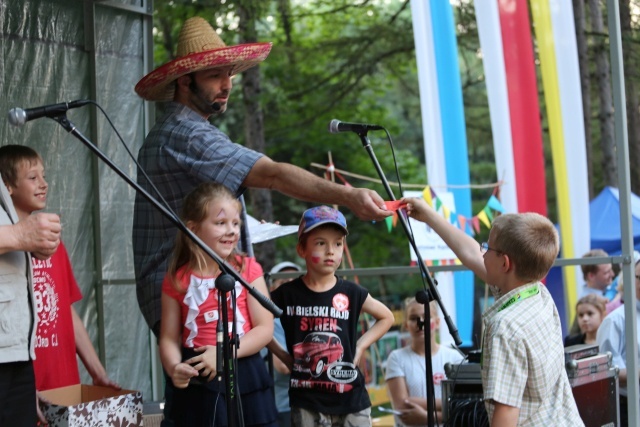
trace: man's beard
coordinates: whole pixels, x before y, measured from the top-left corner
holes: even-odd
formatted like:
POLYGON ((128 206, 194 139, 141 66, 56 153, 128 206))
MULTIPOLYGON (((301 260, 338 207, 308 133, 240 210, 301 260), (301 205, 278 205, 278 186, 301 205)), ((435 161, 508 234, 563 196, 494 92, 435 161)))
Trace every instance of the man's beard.
POLYGON ((191 93, 195 96, 194 103, 200 111, 202 113, 208 116, 213 115, 218 115, 223 113, 225 109, 220 103, 216 102, 210 103, 206 98, 203 92, 192 77, 189 86, 191 93))

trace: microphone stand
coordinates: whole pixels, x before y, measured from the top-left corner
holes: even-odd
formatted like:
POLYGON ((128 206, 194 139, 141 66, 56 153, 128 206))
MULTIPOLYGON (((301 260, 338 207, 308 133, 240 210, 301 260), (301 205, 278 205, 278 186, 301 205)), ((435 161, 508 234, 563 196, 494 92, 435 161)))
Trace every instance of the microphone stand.
MULTIPOLYGON (((442 311, 443 317, 451 335, 457 346, 462 344, 457 328, 451 319, 442 302, 438 291, 413 238, 407 222, 403 215, 399 214, 398 218, 418 259, 418 265, 421 271, 422 277, 426 279, 428 286, 428 293, 425 297, 427 302, 421 302, 426 305, 431 300, 436 300, 442 311)), ((360 138, 363 146, 369 155, 385 189, 391 200, 396 200, 393 192, 371 146, 367 133, 367 129, 356 132, 360 138)), ((433 406, 434 394, 427 395, 427 407, 429 427, 434 427, 433 416, 435 409, 433 406)), ((431 360, 430 341, 427 341, 427 335, 425 331, 425 366, 431 367, 431 360)), ((434 387, 432 374, 427 374, 426 382, 427 386, 427 391, 433 393, 434 387)), ((425 307, 426 314, 428 307, 425 307)), ((425 323, 427 318, 425 314, 425 323)))
POLYGON ((219 310, 221 314, 218 325, 222 324, 223 331, 222 338, 223 341, 222 346, 223 360, 217 360, 217 363, 223 362, 222 368, 224 373, 225 389, 226 394, 225 398, 227 413, 227 425, 234 426, 244 425, 244 423, 240 424, 239 407, 235 390, 231 385, 236 383, 232 349, 236 342, 236 333, 230 340, 228 325, 228 313, 227 294, 233 291, 235 286, 235 282, 231 276, 226 274, 221 274, 217 279, 215 285, 219 292, 219 310))
POLYGON ((426 382, 427 409, 428 425, 430 427, 434 426, 434 416, 436 409, 434 406, 435 398, 435 386, 433 380, 433 370, 431 354, 431 338, 430 303, 433 299, 427 290, 420 290, 415 294, 416 302, 423 305, 424 319, 423 324, 418 323, 418 326, 421 327, 424 333, 425 370, 426 382))
MULTIPOLYGON (((94 144, 79 131, 73 123, 68 120, 64 112, 60 116, 50 117, 56 121, 66 130, 78 139, 108 166, 157 209, 182 232, 190 238, 201 249, 219 265, 221 271, 221 275, 226 274, 233 278, 230 289, 232 291, 237 280, 259 303, 276 317, 280 317, 282 311, 273 302, 247 283, 241 275, 214 252, 197 236, 169 209, 163 205, 123 171, 94 144)), ((221 290, 225 295, 223 306, 224 315, 222 319, 224 330, 224 361, 227 415, 229 422, 229 427, 241 426, 237 416, 239 409, 234 387, 237 383, 233 375, 231 359, 232 354, 231 347, 236 343, 236 339, 230 341, 228 331, 228 319, 226 314, 226 290, 221 290)), ((224 278, 220 286, 228 288, 224 278)), ((215 286, 219 289, 218 279, 215 286)))

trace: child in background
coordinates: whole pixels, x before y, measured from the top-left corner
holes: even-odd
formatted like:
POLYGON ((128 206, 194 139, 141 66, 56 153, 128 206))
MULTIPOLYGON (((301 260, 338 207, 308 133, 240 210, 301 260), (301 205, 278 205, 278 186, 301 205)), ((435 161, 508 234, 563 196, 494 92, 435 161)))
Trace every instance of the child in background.
POLYGON ((595 294, 588 294, 579 299, 576 305, 576 319, 581 333, 577 335, 567 336, 564 341, 564 347, 579 344, 592 344, 596 343, 596 336, 599 327, 607 313, 607 299, 595 294))
POLYGON ((280 319, 285 333, 288 354, 273 341, 269 348, 291 368, 290 397, 292 426, 298 427, 317 426, 371 426, 371 405, 362 372, 357 368, 366 349, 388 331, 394 320, 391 311, 384 305, 369 295, 366 289, 356 284, 337 277, 335 273, 342 261, 347 225, 344 216, 338 211, 326 206, 319 206, 305 211, 299 226, 297 250, 299 256, 305 260, 307 272, 304 276, 282 285, 272 293, 272 300, 284 311, 280 319), (377 320, 366 333, 357 338, 358 319, 361 313, 367 313, 377 320))
POLYGON ((440 323, 436 302, 432 301, 429 305, 430 313, 430 323, 423 322, 424 312, 424 306, 413 298, 409 298, 405 303, 405 319, 404 326, 409 333, 411 340, 409 345, 391 352, 387 360, 385 377, 389 394, 394 409, 398 410, 403 413, 396 417, 396 426, 401 427, 407 425, 423 425, 427 424, 426 412, 422 411, 427 409, 425 352, 425 337, 424 328, 430 327, 430 342, 433 378, 436 402, 437 419, 441 422, 442 396, 441 381, 446 378, 444 367, 445 363, 459 363, 464 360, 464 356, 452 348, 439 345, 436 336, 440 323), (408 404, 409 400, 419 406, 421 410, 416 411, 413 406, 408 404))
MULTIPOLYGON (((170 417, 178 427, 227 426, 224 381, 212 381, 216 375, 216 329, 219 318, 218 292, 214 283, 220 272, 220 266, 183 233, 178 233, 175 250, 163 283, 160 352, 163 367, 172 380, 173 398, 170 417), (200 382, 189 382, 200 375, 200 382)), ((245 425, 276 426, 277 413, 273 397, 272 380, 258 352, 273 338, 273 316, 236 281, 235 289, 236 313, 231 308, 231 294, 227 299, 230 330, 234 319, 240 342, 237 349, 238 364, 235 374, 245 425)), ((234 266, 246 281, 262 294, 268 295, 262 268, 255 259, 238 254, 236 250, 240 229, 241 204, 225 186, 213 183, 204 183, 195 188, 184 200, 182 218, 187 227, 221 258, 234 266)))
MULTIPOLYGON (((278 412, 278 422, 280 427, 290 427, 291 423, 291 416, 288 392, 289 388, 290 372, 289 368, 277 357, 271 355, 274 372, 274 383, 275 399, 278 412)), ((301 267, 294 263, 285 261, 275 265, 270 272, 270 276, 277 273, 290 272, 301 272, 301 267)), ((286 342, 282 325, 278 317, 274 321, 274 339, 282 346, 286 347, 286 342)), ((270 279, 270 292, 274 291, 284 283, 289 282, 295 278, 286 278, 270 279)))
MULTIPOLYGON (((41 391, 80 383, 80 379, 76 355, 77 353, 93 380, 94 385, 109 386, 119 390, 120 386, 109 378, 94 348, 84 325, 72 304, 83 298, 74 276, 65 246, 61 242, 56 252, 47 260, 32 258, 34 291, 38 316, 34 368, 37 390, 41 391)), ((20 221, 46 207, 48 185, 45 179, 44 162, 38 153, 29 147, 18 145, 8 145, 0 147, 0 173, 8 189, 20 221)))
POLYGON ((540 281, 546 276, 559 251, 559 238, 554 226, 547 218, 535 213, 505 214, 495 218, 487 242, 480 245, 471 237, 453 225, 429 206, 423 199, 405 198, 408 215, 428 224, 454 252, 463 264, 489 285, 496 298, 495 302, 483 315, 484 329, 482 343, 481 370, 484 400, 491 426, 583 426, 571 389, 564 365, 564 352, 559 314, 550 294, 540 281))

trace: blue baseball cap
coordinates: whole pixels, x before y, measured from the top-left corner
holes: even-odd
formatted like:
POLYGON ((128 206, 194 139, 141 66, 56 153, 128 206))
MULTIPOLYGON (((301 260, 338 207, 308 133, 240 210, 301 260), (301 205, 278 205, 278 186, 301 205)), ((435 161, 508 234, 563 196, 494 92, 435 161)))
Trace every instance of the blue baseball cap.
POLYGON ((319 206, 307 210, 303 213, 298 232, 298 239, 304 234, 324 224, 334 224, 338 226, 348 235, 346 220, 343 214, 337 210, 326 206, 319 206))

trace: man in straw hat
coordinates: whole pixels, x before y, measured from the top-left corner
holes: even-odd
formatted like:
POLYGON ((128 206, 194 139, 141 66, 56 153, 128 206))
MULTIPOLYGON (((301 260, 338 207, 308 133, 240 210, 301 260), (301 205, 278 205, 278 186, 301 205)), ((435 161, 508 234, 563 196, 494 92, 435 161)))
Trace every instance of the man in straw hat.
MULTIPOLYGON (((380 220, 393 213, 386 210, 382 198, 374 191, 334 184, 291 164, 275 162, 262 154, 232 142, 226 134, 208 122, 210 116, 225 113, 232 86, 231 77, 263 61, 271 50, 271 43, 255 43, 226 46, 208 22, 198 16, 185 21, 179 37, 176 58, 151 72, 141 79, 135 87, 136 92, 143 98, 150 101, 172 101, 165 107, 165 113, 151 130, 139 152, 138 159, 142 168, 173 210, 179 211, 185 195, 200 182, 213 181, 223 184, 240 196, 247 187, 273 189, 302 200, 348 206, 359 218, 367 220, 380 220)), ((174 241, 176 230, 167 219, 142 197, 137 194, 134 213, 133 242, 138 301, 148 325, 159 335, 161 285, 174 241)), ((153 194, 150 184, 140 173, 138 179, 139 184, 153 194)))

